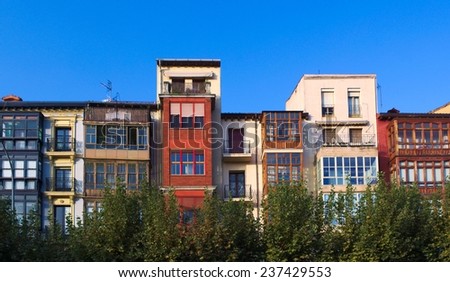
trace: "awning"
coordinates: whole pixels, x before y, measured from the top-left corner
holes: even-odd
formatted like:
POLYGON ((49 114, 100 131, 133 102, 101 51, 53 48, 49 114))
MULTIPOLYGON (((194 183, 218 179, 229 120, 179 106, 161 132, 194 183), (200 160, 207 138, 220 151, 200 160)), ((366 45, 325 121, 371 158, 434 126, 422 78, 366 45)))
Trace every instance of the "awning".
POLYGON ((165 71, 164 74, 165 76, 170 77, 176 77, 195 78, 199 78, 197 77, 204 78, 210 78, 214 77, 214 73, 212 72, 181 72, 169 71, 165 71))

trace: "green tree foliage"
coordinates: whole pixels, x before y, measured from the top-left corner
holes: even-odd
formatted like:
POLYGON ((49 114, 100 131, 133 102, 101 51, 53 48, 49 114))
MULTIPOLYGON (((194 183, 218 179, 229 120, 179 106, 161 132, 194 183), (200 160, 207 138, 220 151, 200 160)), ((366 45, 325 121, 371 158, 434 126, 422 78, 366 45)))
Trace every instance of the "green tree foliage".
POLYGON ((416 187, 398 186, 387 187, 383 182, 379 181, 379 184, 375 187, 373 191, 368 190, 361 201, 358 213, 359 218, 358 227, 360 233, 356 240, 353 251, 349 252, 348 259, 358 261, 422 261, 426 260, 424 251, 430 242, 429 224, 428 226, 430 214, 427 201, 423 199, 416 187))
POLYGON ((194 221, 191 225, 186 227, 185 238, 187 248, 186 248, 184 260, 207 261, 260 261, 262 258, 262 249, 258 222, 254 217, 252 213, 252 205, 243 201, 224 201, 220 200, 214 195, 207 193, 202 207, 198 212, 194 221))
POLYGON ((308 192, 301 184, 296 185, 282 185, 270 188, 264 204, 265 215, 264 220, 264 231, 263 236, 266 247, 266 259, 269 261, 312 261, 318 258, 317 251, 321 248, 318 234, 321 234, 323 228, 322 213, 323 210, 315 202, 315 197, 308 192))
POLYGON ((17 261, 18 243, 18 223, 13 212, 11 210, 9 202, 4 199, 0 199, 0 261, 17 261))
POLYGON ((122 185, 106 191, 101 210, 85 215, 74 223, 68 218, 67 224, 69 228, 65 232, 50 219, 51 224, 42 230, 38 213, 32 213, 19 221, 6 200, 0 200, 0 261, 266 261, 450 261, 450 187, 431 197, 420 195, 417 187, 387 185, 380 180, 377 184, 368 187, 360 200, 356 201, 354 188, 349 184, 345 192, 331 191, 325 201, 321 192, 317 196, 307 191, 301 183, 277 186, 270 189, 263 203, 263 216, 261 220, 253 217, 251 203, 243 201, 222 201, 212 194, 207 193, 203 205, 196 213, 192 223, 184 224, 180 222, 180 208, 172 190, 165 193, 146 184, 140 191, 129 191, 122 185))
POLYGON ((142 223, 143 227, 142 231, 138 236, 138 243, 135 250, 144 261, 176 261, 180 255, 181 246, 182 244, 181 231, 179 227, 179 211, 176 199, 172 190, 167 195, 163 195, 158 189, 147 187, 140 196, 142 208, 142 223))

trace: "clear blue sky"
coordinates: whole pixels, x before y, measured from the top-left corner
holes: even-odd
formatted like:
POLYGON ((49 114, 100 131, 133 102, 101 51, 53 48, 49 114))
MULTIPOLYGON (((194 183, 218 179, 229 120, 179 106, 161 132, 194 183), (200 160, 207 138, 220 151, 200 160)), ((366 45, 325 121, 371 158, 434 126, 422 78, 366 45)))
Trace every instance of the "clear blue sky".
POLYGON ((114 92, 119 92, 122 101, 154 101, 156 93, 156 58, 213 58, 222 60, 222 84, 223 110, 227 112, 257 112, 263 110, 281 110, 294 87, 303 74, 328 73, 375 73, 381 88, 382 112, 394 107, 404 112, 426 112, 450 101, 450 1, 396 1, 392 0, 362 1, 237 1, 231 0, 185 1, 132 1, 32 1, 0 0, 0 97, 12 92, 29 101, 64 101, 101 100, 106 97, 106 90, 99 84, 111 79, 114 92))

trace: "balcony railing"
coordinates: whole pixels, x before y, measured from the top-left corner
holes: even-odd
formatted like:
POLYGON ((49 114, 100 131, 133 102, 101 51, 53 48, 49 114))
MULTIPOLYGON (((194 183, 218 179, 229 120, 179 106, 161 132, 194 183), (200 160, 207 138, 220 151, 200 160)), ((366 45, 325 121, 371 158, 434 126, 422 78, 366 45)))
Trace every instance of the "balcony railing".
POLYGON ((245 185, 233 184, 231 185, 224 185, 224 191, 225 199, 251 199, 252 197, 252 192, 251 185, 245 185))
POLYGON ((69 178, 50 177, 46 178, 46 191, 70 192, 76 191, 75 190, 75 179, 73 178, 69 178))
POLYGON ((165 81, 164 86, 163 93, 170 94, 208 94, 212 93, 210 92, 211 84, 207 82, 191 83, 174 82, 170 83, 165 81))
POLYGON ((336 147, 343 146, 341 147, 358 146, 374 146, 376 143, 376 138, 375 134, 365 134, 357 136, 344 135, 340 134, 339 135, 333 136, 324 136, 323 142, 323 146, 330 147, 336 147))
POLYGON ((52 152, 73 152, 75 149, 75 139, 73 138, 64 139, 62 140, 58 138, 47 138, 47 151, 52 152))
POLYGON ((233 140, 235 141, 226 140, 224 146, 224 153, 227 154, 250 154, 250 142, 248 141, 242 141, 233 140), (235 144, 231 142, 235 142, 237 144, 235 144))

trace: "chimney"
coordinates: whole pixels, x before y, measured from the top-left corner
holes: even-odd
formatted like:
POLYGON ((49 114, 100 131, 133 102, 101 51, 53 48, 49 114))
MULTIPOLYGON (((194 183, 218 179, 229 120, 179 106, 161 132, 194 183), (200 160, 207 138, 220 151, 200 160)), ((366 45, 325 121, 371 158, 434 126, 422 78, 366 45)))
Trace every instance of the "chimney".
POLYGON ((22 98, 13 94, 9 94, 7 95, 2 97, 2 100, 5 102, 16 102, 23 101, 22 98))

